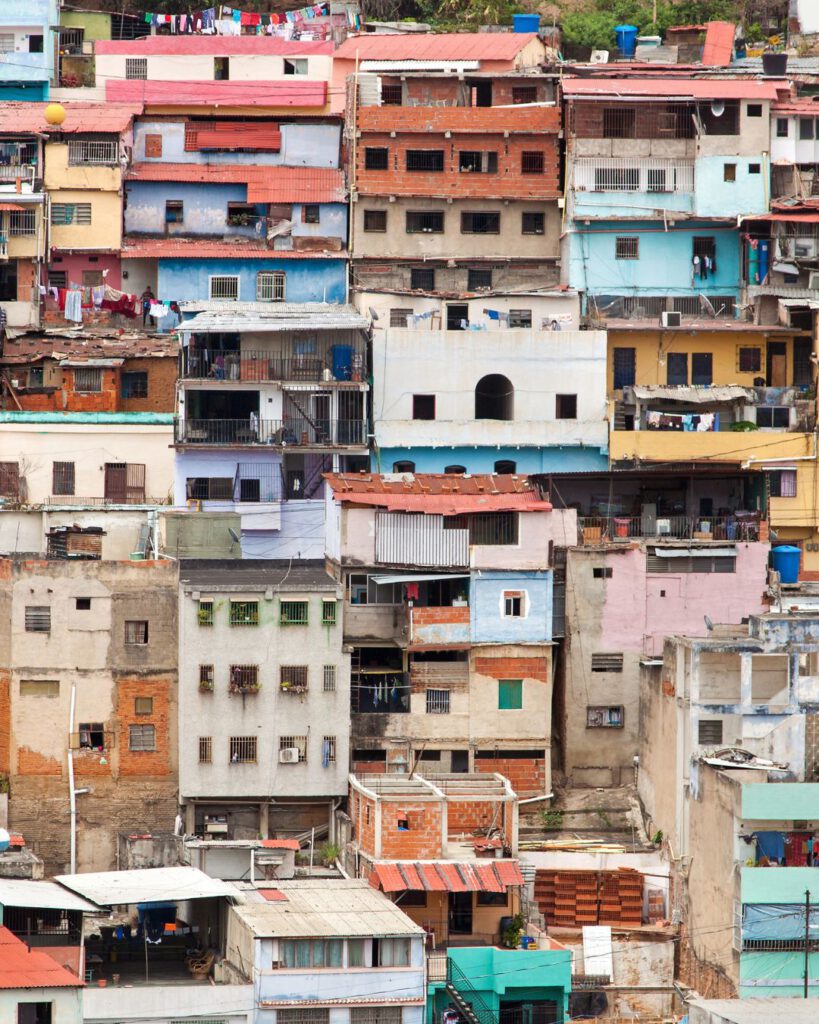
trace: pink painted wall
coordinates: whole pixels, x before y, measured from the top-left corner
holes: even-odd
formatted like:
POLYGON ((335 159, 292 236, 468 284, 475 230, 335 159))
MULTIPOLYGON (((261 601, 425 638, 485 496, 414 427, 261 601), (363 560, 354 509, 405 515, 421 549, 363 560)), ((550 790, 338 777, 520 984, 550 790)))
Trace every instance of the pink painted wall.
POLYGON ((721 574, 645 574, 646 554, 638 548, 600 559, 615 570, 606 584, 599 650, 637 650, 646 655, 658 656, 662 654, 664 636, 676 634, 702 636, 706 634, 705 614, 715 623, 736 624, 749 615, 767 611, 767 605, 763 603, 770 545, 759 543, 737 544, 737 572, 721 574))
POLYGON ((92 254, 86 253, 69 253, 52 250, 52 258, 48 269, 60 272, 65 272, 67 282, 74 281, 82 285, 82 274, 84 270, 92 270, 101 271, 107 268, 109 272, 104 282, 110 287, 117 290, 122 290, 120 254, 108 253, 92 254), (97 262, 91 262, 92 258, 97 262))

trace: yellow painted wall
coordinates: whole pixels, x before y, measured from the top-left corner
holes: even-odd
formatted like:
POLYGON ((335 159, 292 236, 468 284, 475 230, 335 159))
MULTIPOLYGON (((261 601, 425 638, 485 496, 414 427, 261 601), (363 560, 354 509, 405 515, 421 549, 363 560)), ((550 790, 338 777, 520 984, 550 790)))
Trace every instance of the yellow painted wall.
POLYGON ((34 206, 36 221, 36 233, 32 235, 15 236, 9 234, 9 222, 11 214, 7 212, 0 215, 0 233, 8 239, 8 253, 10 259, 43 259, 45 252, 46 234, 43 223, 43 205, 34 206))
POLYGON ((636 359, 635 384, 645 386, 666 384, 666 366, 660 362, 668 352, 687 353, 711 352, 713 356, 713 384, 753 387, 754 377, 765 376, 766 358, 766 340, 786 343, 787 379, 791 381, 793 365, 792 337, 769 333, 764 330, 743 332, 731 331, 715 331, 659 330, 652 331, 626 331, 610 330, 608 335, 607 384, 609 394, 613 393, 614 362, 613 349, 618 348, 634 348, 636 359), (756 372, 739 372, 739 347, 757 347, 761 349, 761 370, 756 372))
POLYGON ((45 148, 44 186, 47 191, 69 189, 77 189, 119 192, 122 182, 122 177, 119 165, 111 166, 68 166, 69 147, 67 143, 48 142, 45 148))
POLYGON ((51 225, 51 245, 59 249, 72 249, 117 250, 121 249, 122 229, 122 202, 118 192, 84 191, 59 189, 51 192, 51 203, 91 203, 91 225, 51 225))

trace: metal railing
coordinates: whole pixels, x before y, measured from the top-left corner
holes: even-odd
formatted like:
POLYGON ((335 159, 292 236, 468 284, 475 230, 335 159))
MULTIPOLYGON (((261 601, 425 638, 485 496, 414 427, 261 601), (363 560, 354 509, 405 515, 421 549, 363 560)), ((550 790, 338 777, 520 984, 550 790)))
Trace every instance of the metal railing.
POLYGON ((37 166, 32 164, 0 164, 0 182, 12 182, 18 179, 33 184, 37 173, 37 166))
POLYGON ((197 444, 264 445, 290 447, 362 446, 366 444, 366 423, 361 420, 311 420, 292 417, 286 420, 232 419, 179 419, 175 421, 174 435, 176 444, 197 444))
POLYGON ((759 539, 759 520, 755 518, 744 518, 733 516, 717 516, 657 515, 656 517, 630 516, 580 516, 578 520, 582 545, 610 542, 621 542, 636 538, 715 540, 720 541, 755 541, 759 539))
POLYGON ((427 973, 428 981, 447 981, 447 970, 448 956, 446 952, 435 952, 427 954, 427 973))
POLYGON ((312 381, 329 383, 335 381, 363 381, 365 371, 364 352, 349 346, 343 346, 343 353, 329 351, 324 354, 298 355, 283 355, 260 351, 227 352, 207 349, 185 349, 180 355, 180 376, 186 379, 206 379, 248 382, 281 381, 312 381))
POLYGON ((448 956, 447 961, 447 968, 446 989, 461 1010, 471 1011, 471 1015, 474 1019, 473 1024, 498 1024, 498 1017, 494 1012, 484 1001, 472 985, 468 978, 448 956))
POLYGON ((574 160, 574 189, 581 191, 631 191, 645 193, 690 193, 694 191, 694 160, 630 158, 606 158, 584 157, 574 160))

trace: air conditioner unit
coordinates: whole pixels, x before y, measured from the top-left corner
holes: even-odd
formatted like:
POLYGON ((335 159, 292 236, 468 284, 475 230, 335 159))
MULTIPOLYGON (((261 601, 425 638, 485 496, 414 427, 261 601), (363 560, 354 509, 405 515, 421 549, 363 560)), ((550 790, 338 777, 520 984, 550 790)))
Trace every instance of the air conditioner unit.
POLYGON ((808 288, 811 290, 819 290, 819 271, 814 271, 809 273, 808 278, 808 288))
POLYGON ((680 312, 672 311, 663 311, 661 314, 661 325, 667 328, 678 327, 682 327, 682 315, 680 312))
POLYGON ((226 834, 228 830, 227 820, 226 816, 205 816, 205 831, 209 834, 226 834))
POLYGON ((279 751, 279 759, 280 763, 291 764, 299 762, 299 748, 292 747, 290 748, 284 748, 279 751))

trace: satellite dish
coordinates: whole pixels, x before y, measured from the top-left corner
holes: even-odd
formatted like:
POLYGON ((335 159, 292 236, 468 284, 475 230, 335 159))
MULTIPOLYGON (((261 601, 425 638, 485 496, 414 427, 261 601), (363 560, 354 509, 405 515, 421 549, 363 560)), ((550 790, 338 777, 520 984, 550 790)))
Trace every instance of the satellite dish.
POLYGON ((704 615, 704 620, 706 627, 709 632, 713 631, 714 626, 712 621, 708 615, 704 615))
POLYGON ((10 846, 10 835, 8 831, 4 829, 0 828, 0 852, 4 852, 8 850, 10 846))
POLYGON ((379 321, 379 316, 376 310, 371 306, 367 308, 370 316, 373 321, 379 321))
POLYGON ((240 543, 240 537, 236 531, 232 528, 228 526, 228 532, 233 542, 240 543))
POLYGON ((703 294, 698 294, 698 297, 701 308, 708 313, 711 317, 716 318, 717 314, 714 307, 708 298, 703 294))
POLYGON ((725 105, 724 101, 720 100, 712 101, 710 109, 713 116, 717 117, 721 117, 725 111, 725 105))

